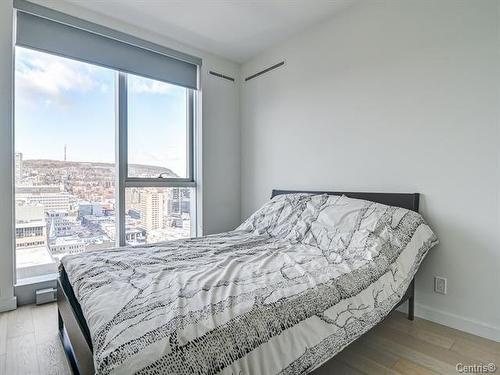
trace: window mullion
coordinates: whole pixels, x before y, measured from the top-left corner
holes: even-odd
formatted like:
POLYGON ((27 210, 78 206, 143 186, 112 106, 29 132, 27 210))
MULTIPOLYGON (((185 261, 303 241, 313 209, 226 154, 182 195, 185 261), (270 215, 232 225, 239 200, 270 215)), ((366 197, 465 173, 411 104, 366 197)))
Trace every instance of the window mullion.
POLYGON ((155 178, 157 179, 149 178, 127 178, 125 181, 125 187, 159 187, 159 188, 164 187, 180 187, 178 188, 187 187, 196 187, 196 182, 188 179, 167 179, 155 178))
POLYGON ((115 214, 116 222, 116 246, 125 246, 126 242, 125 223, 125 184, 127 177, 128 155, 127 120, 128 116, 127 105, 127 78, 126 73, 119 72, 116 76, 116 107, 115 111, 116 121, 116 166, 117 170, 116 177, 116 210, 115 214))
POLYGON ((188 134, 187 141, 188 159, 187 163, 188 169, 188 174, 187 172, 188 177, 191 181, 195 181, 194 172, 194 112, 194 97, 193 90, 187 90, 188 100, 187 99, 188 107, 187 105, 188 134))

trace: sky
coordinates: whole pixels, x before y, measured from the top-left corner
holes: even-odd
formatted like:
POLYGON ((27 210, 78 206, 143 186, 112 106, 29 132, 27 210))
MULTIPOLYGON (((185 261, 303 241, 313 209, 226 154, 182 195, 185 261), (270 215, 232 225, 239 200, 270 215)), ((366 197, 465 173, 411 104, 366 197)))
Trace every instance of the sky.
MULTIPOLYGON (((74 161, 115 162, 115 70, 108 69, 23 48, 16 47, 15 88, 15 151, 23 153, 23 159, 48 159, 63 160, 65 144, 67 148, 67 160, 74 161)), ((180 176, 184 176, 186 168, 186 89, 173 85, 136 76, 128 75, 128 111, 129 163, 163 166, 171 169, 180 176)))

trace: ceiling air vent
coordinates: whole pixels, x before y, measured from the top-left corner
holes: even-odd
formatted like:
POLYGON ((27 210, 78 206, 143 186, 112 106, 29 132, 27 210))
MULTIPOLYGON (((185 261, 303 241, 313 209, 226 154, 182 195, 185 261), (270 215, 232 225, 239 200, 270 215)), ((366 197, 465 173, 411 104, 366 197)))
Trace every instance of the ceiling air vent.
POLYGON ((282 61, 278 63, 267 68, 252 75, 246 78, 245 77, 245 81, 248 81, 259 76, 275 69, 284 65, 286 61, 282 61))
POLYGON ((210 74, 214 76, 228 80, 234 82, 235 80, 234 78, 223 74, 212 71, 209 71, 209 75, 210 74))

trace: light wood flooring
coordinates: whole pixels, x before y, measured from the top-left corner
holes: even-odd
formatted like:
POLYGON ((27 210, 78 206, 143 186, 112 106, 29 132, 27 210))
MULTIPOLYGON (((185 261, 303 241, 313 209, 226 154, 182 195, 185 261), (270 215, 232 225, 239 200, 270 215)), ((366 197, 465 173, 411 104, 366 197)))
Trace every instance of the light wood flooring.
MULTIPOLYGON (((408 321, 403 314, 394 311, 388 319, 358 340, 317 371, 319 375, 332 374, 346 375, 353 374, 366 374, 370 375, 385 374, 457 374, 456 363, 473 364, 494 362, 500 368, 500 343, 491 341, 418 318, 412 322, 408 321)), ((53 303, 40 306, 23 306, 14 311, 0 314, 0 374, 17 375, 41 374, 46 375, 71 373, 57 333, 57 305, 53 303)))

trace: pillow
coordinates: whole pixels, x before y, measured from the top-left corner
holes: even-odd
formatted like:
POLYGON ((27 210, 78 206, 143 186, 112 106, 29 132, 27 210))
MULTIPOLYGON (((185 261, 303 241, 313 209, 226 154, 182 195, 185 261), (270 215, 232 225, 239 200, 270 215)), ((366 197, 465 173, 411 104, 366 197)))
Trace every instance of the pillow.
POLYGON ((266 203, 235 230, 242 230, 251 231, 257 234, 262 234, 266 233, 275 237, 286 237, 292 228, 296 225, 297 221, 306 207, 307 203, 312 199, 316 199, 317 195, 299 193, 289 194, 278 195, 266 203))
MULTIPOLYGON (((351 265, 360 261, 364 262, 372 259, 379 253, 383 246, 390 246, 396 251, 400 251, 410 239, 418 226, 425 223, 421 215, 410 210, 381 204, 369 201, 341 196, 323 194, 319 195, 300 193, 278 195, 264 205, 236 229, 250 231, 256 234, 267 234, 273 237, 284 239, 291 242, 319 248, 329 263, 338 263, 347 261, 351 265)), ((436 236, 431 231, 433 239, 436 236)))
POLYGON ((319 248, 330 263, 346 262, 352 265, 358 262, 369 261, 378 255, 383 246, 389 246, 400 251, 410 239, 417 227, 425 222, 421 215, 410 210, 358 199, 349 198, 345 196, 330 196, 319 206, 314 206, 311 202, 307 204, 301 216, 296 222, 286 238, 291 241, 319 248))
POLYGON ((273 237, 284 239, 293 243, 319 248, 330 264, 345 262, 353 266, 357 263, 369 261, 378 255, 383 246, 388 246, 400 251, 411 238, 412 234, 419 225, 425 223, 421 215, 409 210, 368 201, 340 196, 322 194, 320 195, 300 193, 278 195, 265 204, 236 229, 250 231, 256 234, 267 234, 273 237))

